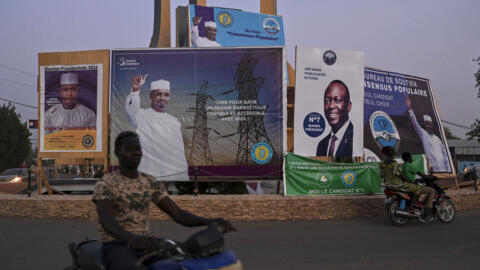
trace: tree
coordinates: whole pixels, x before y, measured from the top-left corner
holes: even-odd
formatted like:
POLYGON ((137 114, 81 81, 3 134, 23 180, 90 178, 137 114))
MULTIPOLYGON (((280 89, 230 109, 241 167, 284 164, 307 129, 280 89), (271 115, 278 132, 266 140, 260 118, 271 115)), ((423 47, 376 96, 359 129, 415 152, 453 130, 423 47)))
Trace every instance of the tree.
POLYGON ((480 143, 480 120, 478 119, 476 119, 474 124, 471 125, 471 130, 465 134, 468 136, 468 139, 477 139, 480 143))
MULTIPOLYGON (((475 123, 474 123, 470 126, 471 130, 465 134, 468 136, 468 139, 477 139, 480 143, 480 120, 476 118, 475 123)), ((473 59, 474 63, 475 61, 479 67, 477 71, 474 75, 476 83, 475 88, 478 88, 478 98, 480 98, 480 57, 475 58, 477 59, 473 59)))
POLYGON ((9 103, 8 105, 3 104, 0 108, 0 172, 8 168, 19 167, 23 161, 25 161, 31 152, 31 144, 29 140, 30 133, 27 126, 27 123, 21 123, 20 119, 20 115, 15 112, 15 106, 9 103))
POLYGON ((475 74, 474 75, 476 83, 475 87, 478 88, 478 98, 480 98, 480 56, 475 59, 473 59, 474 63, 475 61, 479 67, 479 68, 475 74))
POLYGON ((447 140, 448 139, 460 139, 460 138, 456 136, 452 133, 448 127, 444 127, 444 132, 447 140))

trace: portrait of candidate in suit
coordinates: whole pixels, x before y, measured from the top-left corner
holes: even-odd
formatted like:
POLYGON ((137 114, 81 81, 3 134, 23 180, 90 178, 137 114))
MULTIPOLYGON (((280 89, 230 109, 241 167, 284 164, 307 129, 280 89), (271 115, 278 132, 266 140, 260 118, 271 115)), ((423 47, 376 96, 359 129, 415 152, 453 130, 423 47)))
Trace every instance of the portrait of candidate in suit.
POLYGON ((324 111, 325 117, 331 128, 330 133, 319 142, 317 148, 316 155, 319 156, 344 157, 352 157, 353 141, 353 125, 349 119, 349 115, 352 105, 348 88, 345 83, 339 80, 334 80, 329 83, 325 91, 324 98, 324 111))

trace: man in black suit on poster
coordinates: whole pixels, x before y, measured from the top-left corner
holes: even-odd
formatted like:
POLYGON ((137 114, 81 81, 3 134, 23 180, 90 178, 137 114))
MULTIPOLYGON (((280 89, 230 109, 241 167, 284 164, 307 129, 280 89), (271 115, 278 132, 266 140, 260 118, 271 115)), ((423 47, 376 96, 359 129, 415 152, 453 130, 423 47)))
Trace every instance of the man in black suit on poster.
POLYGON ((316 155, 319 156, 346 157, 352 157, 353 139, 353 125, 349 119, 349 114, 352 105, 350 101, 350 96, 348 88, 341 80, 334 80, 326 87, 324 98, 324 110, 325 116, 331 128, 330 134, 320 141, 317 147, 316 155))

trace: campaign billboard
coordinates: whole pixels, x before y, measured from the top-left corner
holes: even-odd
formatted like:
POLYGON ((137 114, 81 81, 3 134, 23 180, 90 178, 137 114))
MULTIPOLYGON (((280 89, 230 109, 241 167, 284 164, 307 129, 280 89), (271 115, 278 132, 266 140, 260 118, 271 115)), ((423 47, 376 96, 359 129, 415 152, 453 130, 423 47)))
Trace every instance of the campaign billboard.
POLYGON ((359 51, 298 47, 296 47, 296 80, 294 126, 294 153, 306 156, 357 157, 363 156, 363 120, 364 78, 364 53, 359 51))
POLYGON ((248 12, 232 9, 213 7, 209 7, 194 5, 189 5, 188 8, 188 34, 190 47, 221 47, 264 46, 284 46, 285 42, 283 20, 281 16, 248 12))
POLYGON ((82 65, 62 65, 40 66, 40 152, 102 152, 102 95, 103 65, 93 63, 82 65))
POLYGON ((366 161, 378 161, 382 158, 381 149, 385 146, 391 146, 396 149, 398 155, 407 151, 413 154, 425 154, 434 172, 449 173, 454 173, 453 165, 437 108, 433 92, 428 79, 366 67, 365 72, 364 132, 364 157, 366 161))
MULTIPOLYGON (((285 112, 286 65, 283 47, 255 48, 212 48, 176 49, 112 50, 111 65, 111 142, 122 131, 133 130, 139 134, 143 155, 139 170, 155 177, 160 180, 173 181, 189 180, 193 175, 224 179, 270 177, 281 178, 283 153, 285 148, 285 112)), ((112 166, 118 165, 118 161, 113 157, 112 166)), ((114 148, 112 143, 112 158, 114 148)))

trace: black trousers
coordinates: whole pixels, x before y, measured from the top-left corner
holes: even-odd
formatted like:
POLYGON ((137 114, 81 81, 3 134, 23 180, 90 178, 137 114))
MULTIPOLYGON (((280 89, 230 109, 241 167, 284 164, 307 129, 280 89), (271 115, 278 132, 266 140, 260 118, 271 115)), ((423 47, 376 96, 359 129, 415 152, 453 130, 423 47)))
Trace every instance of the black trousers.
POLYGON ((128 247, 125 243, 117 242, 104 242, 102 249, 103 260, 107 270, 149 270, 144 264, 138 267, 135 266, 139 258, 144 254, 141 252, 136 252, 128 247))

